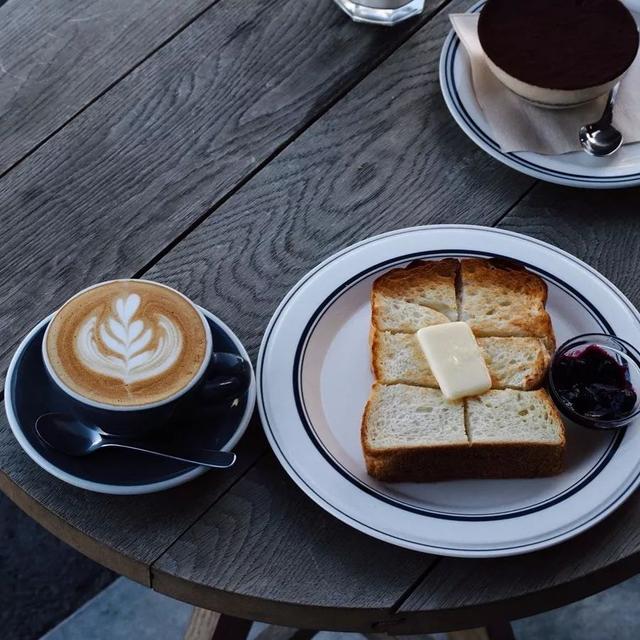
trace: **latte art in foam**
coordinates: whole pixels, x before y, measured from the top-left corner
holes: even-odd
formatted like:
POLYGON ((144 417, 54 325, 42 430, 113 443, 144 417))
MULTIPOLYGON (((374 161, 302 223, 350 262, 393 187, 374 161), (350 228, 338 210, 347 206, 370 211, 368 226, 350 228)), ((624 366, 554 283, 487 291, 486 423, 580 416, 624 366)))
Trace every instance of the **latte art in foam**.
POLYGON ((188 386, 195 376, 201 373, 210 349, 210 340, 204 320, 191 302, 172 289, 149 281, 123 280, 101 284, 80 293, 65 304, 58 312, 49 326, 45 341, 46 354, 54 374, 64 384, 84 398, 106 404, 141 405, 166 399, 188 386))
POLYGON ((131 294, 125 298, 115 299, 115 311, 103 321, 96 315, 90 316, 84 324, 80 326, 75 345, 79 359, 90 369, 100 374, 120 379, 126 384, 154 377, 163 373, 173 366, 181 353, 183 340, 180 329, 166 316, 158 314, 155 323, 146 326, 143 320, 134 318, 142 299, 136 294, 131 294))

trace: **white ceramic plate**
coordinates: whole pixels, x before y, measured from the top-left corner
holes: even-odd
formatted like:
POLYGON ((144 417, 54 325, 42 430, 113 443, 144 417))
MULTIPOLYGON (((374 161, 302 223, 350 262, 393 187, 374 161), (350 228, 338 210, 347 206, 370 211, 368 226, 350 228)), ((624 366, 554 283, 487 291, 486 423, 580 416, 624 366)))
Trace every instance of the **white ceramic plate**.
MULTIPOLYGON (((625 145, 614 155, 608 158, 594 158, 581 151, 559 155, 545 155, 529 152, 504 153, 492 138, 490 128, 476 99, 472 84, 471 69, 467 55, 453 29, 445 41, 440 60, 440 84, 445 101, 453 117, 462 129, 478 146, 498 160, 516 170, 544 181, 582 188, 622 188, 640 184, 640 144, 625 145)), ((484 0, 472 6, 469 12, 478 12, 484 4, 484 0)))
POLYGON ((370 288, 374 279, 387 269, 404 265, 413 260, 457 256, 499 256, 519 260, 545 280, 549 288, 548 306, 558 343, 578 334, 593 332, 612 333, 640 345, 640 316, 630 302, 599 273, 569 254, 533 238, 491 228, 456 225, 443 225, 400 230, 365 240, 330 257, 303 278, 283 300, 266 330, 258 360, 259 409, 266 434, 279 460, 300 488, 328 512, 362 532, 397 545, 434 554, 473 557, 494 557, 528 552, 561 542, 589 528, 622 503, 640 482, 640 424, 634 424, 624 432, 598 432, 567 425, 568 457, 566 470, 557 477, 519 480, 470 480, 420 484, 385 484, 367 476, 360 446, 360 421, 373 379, 369 365, 370 288))

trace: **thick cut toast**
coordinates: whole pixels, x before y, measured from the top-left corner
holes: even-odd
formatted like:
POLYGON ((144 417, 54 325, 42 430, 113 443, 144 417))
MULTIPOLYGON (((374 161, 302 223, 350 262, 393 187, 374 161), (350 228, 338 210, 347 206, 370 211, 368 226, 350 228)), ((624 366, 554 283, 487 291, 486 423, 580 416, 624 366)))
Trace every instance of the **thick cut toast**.
POLYGON ((528 392, 509 390, 491 390, 480 396, 465 399, 467 432, 473 451, 492 468, 484 477, 504 478, 515 477, 533 477, 555 475, 563 470, 566 441, 564 424, 555 406, 544 389, 528 392))
POLYGON ((415 263, 404 269, 395 269, 376 279, 372 292, 372 325, 371 329, 372 367, 376 379, 362 419, 361 438, 368 473, 379 480, 393 482, 433 481, 458 478, 527 478, 556 474, 562 470, 565 445, 564 425, 545 390, 530 391, 543 383, 555 345, 552 325, 546 309, 547 286, 540 278, 517 264, 502 260, 475 259, 450 259, 427 263, 415 263), (458 319, 468 322, 477 339, 492 378, 492 391, 456 402, 447 402, 440 390, 415 335, 420 328, 458 319))
POLYGON ((378 292, 374 292, 372 296, 372 326, 382 331, 414 333, 423 327, 449 322, 449 318, 443 314, 428 307, 413 303, 378 292))
POLYGON ((543 280, 516 263, 502 260, 466 259, 461 261, 460 272, 459 301, 460 320, 467 322, 476 336, 534 336, 542 339, 551 354, 555 349, 555 340, 550 318, 545 308, 547 297, 547 287, 543 280))
POLYGON ((466 399, 467 434, 472 445, 479 444, 514 442, 538 442, 558 445, 564 447, 565 441, 563 424, 556 408, 547 392, 543 389, 527 392, 509 389, 505 390, 490 390, 479 396, 471 397, 466 399))
POLYGON ((458 314, 456 295, 456 279, 459 263, 457 259, 444 259, 439 261, 415 262, 404 268, 393 269, 375 280, 372 290, 372 324, 382 330, 415 332, 421 327, 444 322, 457 320, 458 314))
POLYGON ((550 362, 550 356, 542 339, 531 337, 484 337, 477 340, 492 379, 492 388, 497 389, 511 388, 522 390, 531 390, 539 387, 543 384, 550 362))
POLYGON ((363 415, 361 438, 368 473, 383 482, 418 482, 465 478, 527 478, 552 475, 562 471, 565 446, 564 426, 546 392, 542 390, 523 392, 510 390, 490 391, 481 396, 451 403, 447 402, 438 390, 401 385, 390 386, 375 384, 363 415), (483 404, 477 403, 487 396, 483 404))
POLYGON ((385 384, 392 384, 401 383, 438 389, 439 387, 436 379, 432 373, 418 341, 415 333, 392 333, 373 329, 371 334, 372 362, 372 370, 376 381, 385 384))
POLYGON ((361 434, 362 445, 367 459, 372 457, 382 461, 392 451, 417 448, 426 449, 456 446, 469 447, 464 420, 464 406, 462 402, 448 402, 439 390, 407 385, 374 385, 363 416, 361 434))

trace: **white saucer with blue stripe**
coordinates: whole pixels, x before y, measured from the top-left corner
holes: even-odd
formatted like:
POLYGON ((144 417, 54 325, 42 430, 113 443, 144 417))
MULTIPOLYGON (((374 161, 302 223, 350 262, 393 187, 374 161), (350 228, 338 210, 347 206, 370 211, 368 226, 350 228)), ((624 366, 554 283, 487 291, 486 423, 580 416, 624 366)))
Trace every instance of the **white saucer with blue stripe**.
POLYGON ((492 228, 457 225, 440 225, 399 230, 366 240, 331 256, 302 279, 286 296, 267 327, 258 359, 259 410, 268 439, 285 470, 308 496, 333 515, 364 533, 397 545, 434 554, 467 557, 494 557, 524 553, 557 544, 593 526, 623 502, 640 483, 640 420, 619 432, 599 432, 567 424, 567 462, 565 472, 552 478, 501 480, 466 480, 419 484, 385 484, 367 476, 360 444, 360 420, 373 380, 369 364, 370 293, 373 280, 386 270, 420 259, 473 256, 515 258, 546 281, 549 291, 548 306, 558 343, 582 333, 601 332, 614 334, 640 346, 640 313, 605 277, 570 254, 533 238, 492 228))
MULTIPOLYGON (((472 84, 470 63, 457 35, 452 31, 445 40, 440 60, 440 82, 443 95, 449 111, 462 129, 479 147, 504 164, 516 170, 541 180, 568 186, 587 188, 623 188, 640 184, 640 143, 625 145, 613 156, 605 158, 595 158, 581 151, 558 155, 546 155, 529 152, 504 153, 492 138, 491 130, 476 99, 472 84)), ((479 12, 484 4, 484 0, 471 7, 470 12, 479 12)))

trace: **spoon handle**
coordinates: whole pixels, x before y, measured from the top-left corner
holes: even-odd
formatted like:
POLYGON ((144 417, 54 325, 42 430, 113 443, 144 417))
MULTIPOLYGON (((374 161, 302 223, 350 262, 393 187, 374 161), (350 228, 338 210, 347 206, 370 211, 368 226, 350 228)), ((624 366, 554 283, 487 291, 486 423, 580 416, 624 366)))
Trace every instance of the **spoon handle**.
POLYGON ((133 442, 123 443, 110 441, 104 443, 101 447, 115 447, 132 450, 144 453, 213 468, 227 468, 232 466, 236 460, 236 455, 231 452, 216 450, 198 449, 166 452, 148 448, 147 446, 133 442))
POLYGON ((607 99, 607 103, 604 110, 603 114, 600 121, 609 125, 612 123, 613 117, 613 110, 617 96, 620 86, 620 82, 618 82, 610 91, 607 99))

